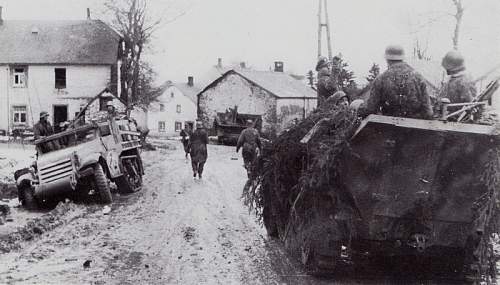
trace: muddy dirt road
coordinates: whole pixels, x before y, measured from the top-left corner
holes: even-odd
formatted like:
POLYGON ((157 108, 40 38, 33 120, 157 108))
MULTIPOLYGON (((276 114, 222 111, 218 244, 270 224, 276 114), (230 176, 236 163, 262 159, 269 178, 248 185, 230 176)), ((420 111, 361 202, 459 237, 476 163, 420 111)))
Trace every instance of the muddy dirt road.
MULTIPOLYGON (((266 236, 265 230, 258 225, 242 204, 240 197, 246 175, 241 160, 231 147, 209 146, 209 158, 203 180, 193 180, 190 165, 185 159, 181 150, 162 150, 143 153, 146 169, 143 191, 127 196, 115 196, 111 212, 105 216, 100 205, 78 205, 71 203, 61 204, 50 213, 39 213, 43 220, 37 220, 29 231, 38 233, 21 242, 12 241, 4 253, 0 253, 0 283, 15 284, 334 284, 340 283, 332 279, 317 279, 307 276, 295 262, 288 258, 280 245, 266 236), (36 228, 36 222, 52 224, 46 228, 36 228)), ((388 283, 382 280, 350 280, 339 282, 344 284, 388 283)))

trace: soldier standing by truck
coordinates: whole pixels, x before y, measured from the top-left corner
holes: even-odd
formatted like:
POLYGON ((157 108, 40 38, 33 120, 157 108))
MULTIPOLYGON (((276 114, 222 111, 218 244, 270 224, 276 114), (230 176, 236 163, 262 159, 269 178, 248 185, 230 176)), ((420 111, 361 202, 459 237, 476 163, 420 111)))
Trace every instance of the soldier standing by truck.
POLYGON ((247 129, 243 130, 238 139, 236 148, 236 152, 239 152, 239 149, 242 148, 242 154, 244 162, 244 166, 247 171, 249 176, 251 171, 250 167, 255 160, 257 156, 257 149, 261 150, 262 148, 259 133, 253 126, 253 120, 247 120, 247 129))
POLYGON ((386 48, 385 53, 385 57, 388 65, 388 69, 376 78, 373 83, 372 91, 367 103, 366 110, 366 114, 372 114, 380 112, 384 115, 391 116, 424 119, 431 119, 433 114, 430 98, 423 77, 404 61, 404 50, 401 46, 391 45, 386 48))
POLYGON ((208 138, 208 134, 206 130, 203 126, 201 121, 196 121, 196 129, 190 137, 189 146, 189 152, 191 157, 191 161, 194 179, 198 175, 199 179, 201 179, 204 168, 204 165, 207 159, 208 155, 207 150, 208 138))

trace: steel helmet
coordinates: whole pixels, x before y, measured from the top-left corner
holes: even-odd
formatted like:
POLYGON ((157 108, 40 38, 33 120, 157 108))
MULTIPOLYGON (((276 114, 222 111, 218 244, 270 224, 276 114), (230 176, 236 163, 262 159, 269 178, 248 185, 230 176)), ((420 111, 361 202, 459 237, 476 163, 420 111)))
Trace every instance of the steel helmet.
POLYGON ((322 68, 327 66, 329 62, 328 58, 327 58, 323 56, 322 56, 320 57, 319 58, 315 69, 317 70, 315 71, 319 71, 322 68))
POLYGON ((390 45, 386 47, 385 52, 385 59, 388 60, 404 60, 405 56, 404 48, 402 46, 398 45, 390 45))
POLYGON ((445 68, 448 73, 453 73, 465 70, 465 62, 464 58, 458 51, 454 50, 453 50, 451 51, 450 51, 443 57, 442 62, 442 66, 445 68))

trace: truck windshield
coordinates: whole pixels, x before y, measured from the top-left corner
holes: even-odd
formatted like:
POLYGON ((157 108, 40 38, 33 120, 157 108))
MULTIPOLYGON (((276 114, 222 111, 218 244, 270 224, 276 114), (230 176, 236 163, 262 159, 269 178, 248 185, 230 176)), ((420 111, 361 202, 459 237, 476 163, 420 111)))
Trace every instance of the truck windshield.
POLYGON ((43 154, 70 147, 78 145, 92 140, 96 138, 97 132, 95 128, 88 126, 84 126, 76 129, 72 129, 64 131, 60 133, 55 134, 45 138, 36 143, 36 147, 39 152, 43 154))

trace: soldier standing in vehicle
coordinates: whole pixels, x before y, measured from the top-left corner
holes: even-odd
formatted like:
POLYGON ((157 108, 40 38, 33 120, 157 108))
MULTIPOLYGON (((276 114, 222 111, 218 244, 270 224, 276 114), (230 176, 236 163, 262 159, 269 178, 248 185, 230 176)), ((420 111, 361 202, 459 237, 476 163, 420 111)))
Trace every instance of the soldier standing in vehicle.
POLYGON ((477 93, 476 89, 471 77, 465 72, 466 68, 464 58, 459 52, 454 50, 447 53, 442 60, 442 65, 445 69, 448 75, 450 76, 448 81, 441 90, 439 97, 442 98, 448 98, 451 103, 462 103, 471 102, 477 93))
POLYGON ((327 99, 338 90, 336 83, 337 84, 335 79, 330 69, 330 64, 329 60, 325 57, 320 57, 317 63, 316 68, 317 73, 318 71, 317 94, 318 99, 317 101, 318 107, 322 106, 327 99))
MULTIPOLYGON (((40 112, 40 118, 38 122, 34 125, 34 138, 35 140, 52 135, 54 134, 54 130, 52 126, 48 120, 49 115, 47 111, 44 111, 40 112)), ((57 140, 53 140, 45 143, 41 145, 41 151, 44 153, 51 151, 56 150, 60 148, 59 142, 57 140)))
POLYGON ((391 45, 386 48, 385 53, 385 57, 388 65, 388 69, 376 78, 373 83, 371 94, 367 101, 366 114, 371 114, 381 112, 383 115, 392 116, 425 119, 431 119, 433 114, 432 107, 429 94, 428 95, 426 84, 422 76, 404 61, 404 50, 401 46, 391 45))
POLYGON ((239 149, 242 148, 242 154, 244 162, 244 166, 249 172, 251 164, 255 161, 257 155, 257 149, 262 150, 261 142, 259 132, 255 129, 253 125, 253 121, 249 119, 247 122, 247 129, 243 130, 238 139, 236 148, 236 152, 239 152, 239 149))
POLYGON ((196 129, 190 137, 189 144, 189 152, 191 157, 191 161, 193 173, 193 176, 195 179, 197 174, 200 180, 202 178, 202 174, 204 169, 204 165, 207 159, 208 153, 207 155, 208 134, 206 130, 203 126, 201 121, 196 121, 196 129))

